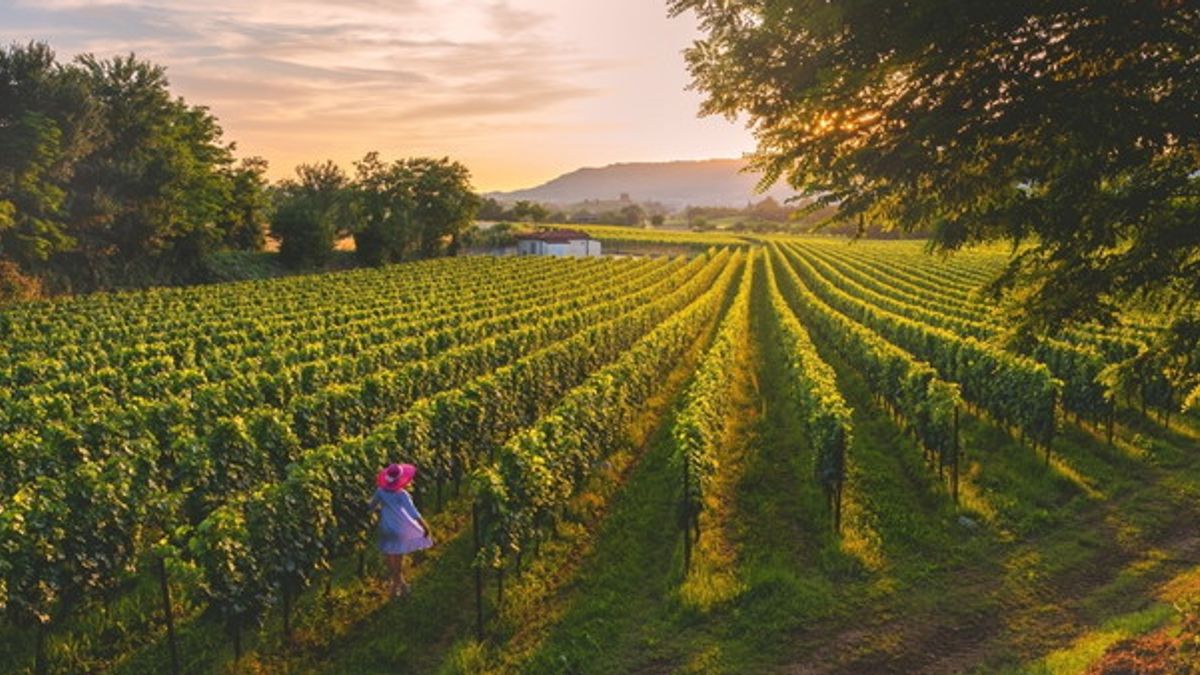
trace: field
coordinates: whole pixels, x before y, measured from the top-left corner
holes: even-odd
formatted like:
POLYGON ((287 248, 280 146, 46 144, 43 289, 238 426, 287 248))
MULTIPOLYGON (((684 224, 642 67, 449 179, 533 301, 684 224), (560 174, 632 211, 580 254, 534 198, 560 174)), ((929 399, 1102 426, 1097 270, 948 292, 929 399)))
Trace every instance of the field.
POLYGON ((709 672, 1084 672, 1121 641, 1146 635, 1170 645, 1200 588, 1200 423, 1153 374, 1113 401, 1096 379, 1106 366, 1137 353, 1156 327, 1152 316, 1115 327, 1087 326, 1005 347, 1006 321, 978 291, 1005 263, 999 248, 933 258, 916 242, 859 242, 814 238, 749 238, 591 228, 596 237, 689 252, 673 256, 585 259, 461 257, 362 270, 181 289, 101 295, 15 306, 0 313, 0 578, 0 672, 506 673, 709 672), (414 559, 409 597, 385 598, 369 509, 375 471, 390 461, 411 461, 421 469, 413 492, 438 545, 414 559))

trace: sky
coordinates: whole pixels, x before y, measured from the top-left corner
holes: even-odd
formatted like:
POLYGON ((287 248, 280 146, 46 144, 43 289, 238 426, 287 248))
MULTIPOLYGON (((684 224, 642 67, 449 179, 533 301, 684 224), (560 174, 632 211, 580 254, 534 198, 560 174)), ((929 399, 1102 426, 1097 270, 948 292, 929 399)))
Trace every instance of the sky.
POLYGON ((270 161, 272 179, 291 175, 296 164, 331 159, 347 167, 373 149, 387 159, 417 156, 448 156, 469 166, 477 188, 486 191, 529 187, 576 168, 620 162, 737 157, 753 149, 753 138, 743 126, 718 117, 698 118, 701 94, 686 90, 689 79, 681 52, 698 34, 692 15, 668 19, 665 0, 349 0, 335 3, 316 0, 203 0, 0 0, 0 43, 48 41, 63 62, 84 51, 105 57, 132 52, 166 67, 173 91, 193 104, 209 106, 241 156, 258 155, 270 161))

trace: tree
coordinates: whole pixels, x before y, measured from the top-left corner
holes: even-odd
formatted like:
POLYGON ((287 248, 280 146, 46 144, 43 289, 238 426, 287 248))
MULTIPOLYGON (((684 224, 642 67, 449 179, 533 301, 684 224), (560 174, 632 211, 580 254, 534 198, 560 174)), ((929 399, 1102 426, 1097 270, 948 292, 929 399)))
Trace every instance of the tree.
POLYGON ((227 169, 228 193, 218 225, 223 245, 238 250, 259 251, 265 246, 265 227, 269 220, 271 204, 265 174, 268 167, 267 161, 259 156, 242 159, 240 165, 227 169))
POLYGON ((481 201, 470 188, 470 174, 461 163, 424 157, 387 163, 380 161, 378 153, 371 153, 355 164, 354 203, 355 222, 354 242, 360 258, 368 264, 384 264, 416 257, 432 257, 444 252, 456 253, 462 233, 473 223, 481 201))
POLYGON ((280 240, 280 255, 284 263, 293 267, 318 267, 328 262, 332 255, 335 242, 339 234, 339 223, 344 219, 347 208, 347 176, 334 162, 328 161, 321 164, 299 166, 296 170, 298 180, 284 181, 276 190, 276 205, 270 226, 271 234, 280 240))
POLYGON ((650 219, 651 224, 656 227, 659 227, 663 225, 665 221, 665 216, 662 214, 654 214, 650 219))
POLYGON ((620 210, 621 218, 621 222, 626 225, 641 225, 645 218, 645 212, 640 205, 633 204, 624 207, 620 210))
POLYGON ((27 275, 44 271, 52 257, 75 247, 66 212, 69 184, 75 161, 92 146, 95 129, 95 109, 85 80, 77 70, 61 68, 56 62, 54 53, 44 43, 0 49, 0 257, 12 261, 27 275))
POLYGON ((221 128, 206 108, 190 105, 171 94, 164 69, 132 55, 105 60, 84 54, 68 64, 59 64, 50 48, 41 42, 0 50, 0 227, 0 256, 17 264, 23 273, 51 279, 57 286, 91 288, 191 280, 203 269, 202 258, 218 245, 261 246, 262 167, 252 160, 234 169, 231 145, 224 143, 221 128))
POLYGON ((388 164, 381 162, 377 153, 371 152, 355 164, 356 179, 352 189, 354 221, 352 228, 357 256, 365 263, 376 265, 399 261, 418 247, 418 232, 414 223, 416 204, 414 189, 415 178, 406 163, 399 161, 388 164))
POLYGON ((225 170, 233 163, 231 147, 222 141, 222 130, 206 108, 193 106, 171 95, 164 68, 129 55, 104 61, 85 54, 77 59, 97 102, 106 138, 76 166, 72 203, 73 233, 79 241, 81 258, 95 281, 135 282, 149 278, 183 281, 200 269, 201 259, 221 238, 216 226, 227 189, 225 170))
MULTIPOLYGON (((479 198, 472 190, 469 171, 464 165, 447 159, 416 158, 407 162, 416 179, 414 189, 416 198, 415 219, 420 228, 420 254, 425 257, 458 252, 460 234, 473 223, 479 208, 479 198)), ((545 208, 538 205, 543 220, 548 213, 545 208)))
POLYGON ((370 153, 356 165, 357 177, 354 185, 355 241, 359 257, 369 264, 383 264, 416 257, 430 257, 458 250, 460 236, 472 224, 480 206, 479 197, 471 190, 468 170, 462 165, 449 159, 415 158, 385 164, 379 160, 377 153, 370 153))
POLYGON ((69 235, 62 217, 67 192, 53 179, 52 174, 61 157, 61 133, 54 121, 40 113, 26 112, 14 124, 0 125, 0 175, 0 239, 0 254, 28 270, 37 269, 57 253, 70 250, 75 242, 69 235))
POLYGON ((487 197, 482 202, 479 211, 478 216, 480 220, 489 221, 501 221, 510 217, 510 215, 499 201, 492 197, 487 197))
POLYGON ((746 116, 759 142, 753 166, 764 171, 764 186, 781 176, 821 205, 836 205, 841 222, 878 222, 902 229, 931 228, 934 248, 950 251, 977 242, 1001 239, 1021 245, 995 290, 1026 286, 1020 300, 1026 326, 1043 327, 1071 320, 1111 318, 1123 298, 1143 292, 1174 294, 1194 304, 1200 290, 1200 82, 1200 5, 1179 0, 1080 2, 955 2, 948 0, 873 3, 670 0, 672 13, 695 10, 706 36, 686 52, 695 87, 705 92, 704 113, 746 116))
POLYGON ((768 196, 761 201, 748 207, 746 213, 758 219, 781 223, 786 222, 789 218, 791 210, 782 205, 771 196, 768 196))
POLYGON ((549 215, 548 209, 539 203, 526 200, 520 200, 515 203, 511 210, 511 217, 517 221, 540 223, 545 221, 549 215))

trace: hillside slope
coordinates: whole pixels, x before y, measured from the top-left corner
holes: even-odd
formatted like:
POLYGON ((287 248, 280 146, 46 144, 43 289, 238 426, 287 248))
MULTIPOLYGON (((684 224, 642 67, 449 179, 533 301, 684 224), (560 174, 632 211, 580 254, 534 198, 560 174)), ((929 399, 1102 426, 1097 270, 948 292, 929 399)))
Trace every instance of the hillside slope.
POLYGON ((755 189, 760 178, 759 174, 743 172, 746 162, 740 159, 715 159, 699 161, 682 161, 655 163, 621 163, 599 168, 582 168, 535 187, 518 191, 493 193, 488 195, 505 201, 528 200, 546 203, 567 204, 596 199, 615 199, 626 193, 632 201, 643 202, 657 201, 671 207, 694 206, 721 206, 742 207, 749 201, 757 201, 769 195, 781 201, 795 194, 788 187, 778 184, 764 194, 759 194, 755 189))

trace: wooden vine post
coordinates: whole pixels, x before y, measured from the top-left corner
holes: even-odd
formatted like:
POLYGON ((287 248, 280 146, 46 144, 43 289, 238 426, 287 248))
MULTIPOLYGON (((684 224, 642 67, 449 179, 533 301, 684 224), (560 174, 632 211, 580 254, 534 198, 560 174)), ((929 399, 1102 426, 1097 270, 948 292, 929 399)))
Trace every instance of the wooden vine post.
POLYGON ((163 607, 164 622, 167 634, 167 638, 171 664, 171 671, 173 675, 178 675, 181 671, 174 625, 173 609, 171 600, 165 561, 165 557, 159 556, 157 562, 157 567, 160 585, 163 607))
POLYGON ((953 458, 951 466, 951 488, 953 501, 957 505, 959 502, 959 471, 961 448, 959 427, 960 413, 959 406, 956 405, 954 411, 953 434, 953 458))
MULTIPOLYGON (((475 603, 476 609, 476 637, 479 642, 483 642, 484 636, 483 586, 482 570, 477 557, 474 563, 475 603)), ((481 549, 481 539, 479 505, 477 499, 472 505, 472 522, 474 549, 478 553, 481 549)))
POLYGON ((685 455, 684 470, 684 490, 683 494, 684 506, 684 566, 685 576, 690 571, 691 565, 692 548, 691 535, 691 518, 690 509, 688 505, 690 484, 690 478, 687 466, 687 461, 685 455))

